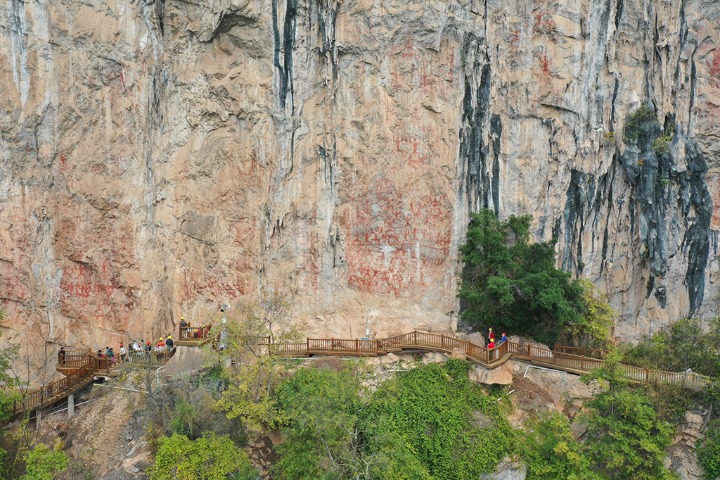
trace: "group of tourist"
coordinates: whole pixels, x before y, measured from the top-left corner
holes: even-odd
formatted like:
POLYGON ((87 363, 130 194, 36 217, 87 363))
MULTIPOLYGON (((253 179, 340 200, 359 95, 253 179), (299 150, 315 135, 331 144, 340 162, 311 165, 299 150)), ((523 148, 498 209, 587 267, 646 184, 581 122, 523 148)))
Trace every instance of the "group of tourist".
POLYGON ((492 329, 493 328, 489 328, 487 349, 492 350, 501 345, 507 341, 507 337, 505 332, 502 333, 500 339, 496 344, 495 339, 495 335, 492 329))
POLYGON ((166 339, 162 337, 154 344, 150 341, 145 342, 145 339, 137 339, 131 342, 128 349, 122 342, 120 345, 119 356, 115 354, 112 347, 107 347, 104 353, 98 349, 98 357, 110 358, 112 364, 148 358, 152 354, 159 356, 167 352, 173 351, 174 347, 172 336, 168 335, 166 339))
MULTIPOLYGON (((99 359, 108 359, 111 365, 130 361, 146 359, 153 355, 159 357, 174 350, 175 346, 171 334, 166 338, 162 337, 154 344, 150 341, 145 342, 144 339, 133 340, 129 345, 129 349, 121 342, 119 350, 116 354, 113 347, 108 346, 104 349, 98 349, 95 356, 99 359)), ((61 367, 66 365, 67 354, 65 347, 61 347, 58 353, 58 363, 61 367)))

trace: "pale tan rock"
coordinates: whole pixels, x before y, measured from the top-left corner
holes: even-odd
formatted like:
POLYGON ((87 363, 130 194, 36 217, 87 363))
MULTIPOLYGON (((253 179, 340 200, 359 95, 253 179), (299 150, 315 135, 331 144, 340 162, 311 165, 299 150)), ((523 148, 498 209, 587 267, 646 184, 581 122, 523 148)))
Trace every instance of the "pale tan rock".
POLYGON ((100 348, 136 337, 157 337, 175 329, 182 314, 194 324, 218 318, 217 305, 255 300, 275 290, 293 297, 292 319, 306 322, 308 336, 360 339, 368 326, 377 338, 422 328, 441 332, 457 327, 459 256, 470 212, 487 205, 503 217, 530 213, 532 240, 557 239, 558 265, 593 280, 606 291, 619 316, 614 334, 633 341, 690 312, 709 319, 720 296, 717 249, 712 247, 720 222, 720 72, 718 2, 696 0, 656 2, 651 10, 640 0, 594 4, 569 0, 527 8, 527 2, 428 1, 384 0, 298 2, 297 16, 280 0, 275 19, 269 2, 219 0, 211 2, 79 1, 9 2, 0 21, 0 226, 0 298, 7 315, 2 342, 21 344, 34 372, 54 358, 60 345, 100 348), (657 182, 644 198, 630 180, 620 157, 641 154, 621 140, 626 118, 644 102, 656 104, 660 121, 676 122, 670 185, 657 182), (643 217, 644 200, 666 198, 661 223, 643 217), (680 187, 680 176, 692 171, 702 178, 695 193, 680 187), (659 237, 657 266, 652 273, 646 240, 659 237), (688 163, 695 142, 708 168, 688 163), (704 222, 695 243, 688 233, 701 216, 704 222), (702 203, 683 206, 692 196, 702 203))
POLYGON ((455 359, 465 360, 467 357, 467 355, 464 350, 463 350, 459 348, 454 348, 450 356, 450 358, 455 359))
POLYGON ((512 367, 508 361, 498 367, 489 370, 480 366, 476 366, 470 370, 469 375, 471 381, 482 384, 486 384, 490 385, 494 384, 507 385, 512 384, 512 367))

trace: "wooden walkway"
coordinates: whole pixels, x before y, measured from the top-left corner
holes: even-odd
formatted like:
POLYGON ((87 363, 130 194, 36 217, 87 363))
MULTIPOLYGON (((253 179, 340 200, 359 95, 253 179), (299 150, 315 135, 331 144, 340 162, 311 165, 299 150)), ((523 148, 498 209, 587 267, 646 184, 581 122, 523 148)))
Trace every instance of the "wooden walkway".
MULTIPOLYGON (((496 368, 510 359, 516 359, 542 366, 577 374, 585 374, 604 365, 603 352, 559 346, 552 350, 543 347, 507 341, 490 350, 471 342, 439 334, 416 331, 384 339, 369 340, 359 339, 333 339, 307 338, 304 343, 271 343, 269 337, 253 338, 252 343, 265 347, 270 355, 286 357, 339 356, 377 356, 409 350, 418 350, 451 353, 460 351, 469 359, 488 368, 496 368)), ((119 369, 118 365, 111 364, 109 359, 95 357, 91 351, 68 350, 59 360, 57 370, 67 376, 41 388, 25 394, 14 406, 14 416, 40 409, 54 404, 81 390, 91 384, 96 376, 117 376, 119 369)), ((642 368, 621 364, 617 367, 631 381, 639 383, 660 383, 681 385, 693 389, 702 389, 710 384, 710 378, 691 372, 669 372, 642 368)), ((211 340, 209 333, 210 329, 208 325, 200 327, 181 327, 175 345, 198 347, 211 340)), ((172 351, 159 355, 152 351, 148 362, 132 360, 139 364, 163 365, 171 358, 172 351)))
MULTIPOLYGON (((271 355, 286 357, 307 357, 319 355, 358 356, 376 356, 406 350, 420 350, 450 353, 460 351, 469 359, 488 368, 495 368, 512 358, 576 374, 586 374, 604 365, 603 353, 598 350, 587 350, 559 346, 552 350, 543 347, 507 341, 491 350, 467 341, 439 334, 416 331, 390 338, 373 340, 321 339, 308 338, 305 343, 289 344, 273 344, 265 342, 271 355)), ((655 383, 675 384, 694 389, 702 389, 710 384, 710 378, 693 372, 671 372, 647 369, 621 364, 617 368, 631 381, 639 383, 655 383)))
MULTIPOLYGON (((65 356, 60 356, 57 370, 67 376, 37 389, 23 394, 22 399, 15 403, 13 410, 13 417, 47 407, 66 399, 69 395, 74 394, 92 384, 97 376, 114 377, 119 374, 121 364, 112 364, 109 358, 95 356, 90 350, 84 351, 70 350, 65 352, 65 356)), ((171 358, 173 352, 149 352, 152 356, 148 355, 147 360, 137 359, 130 362, 140 365, 162 366, 171 358)))

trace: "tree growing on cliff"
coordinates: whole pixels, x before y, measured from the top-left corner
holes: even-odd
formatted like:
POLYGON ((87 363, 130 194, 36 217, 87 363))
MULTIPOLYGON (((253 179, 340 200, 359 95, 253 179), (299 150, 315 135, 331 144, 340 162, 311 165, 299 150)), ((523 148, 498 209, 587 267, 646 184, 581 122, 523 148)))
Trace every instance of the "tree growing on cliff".
POLYGON ((265 428, 275 426, 282 423, 280 411, 276 401, 271 394, 276 386, 283 380, 285 374, 283 366, 278 364, 274 356, 265 354, 268 348, 263 339, 268 338, 271 343, 297 343, 304 338, 302 326, 291 321, 292 298, 282 293, 271 292, 256 302, 252 302, 238 306, 239 318, 231 318, 224 326, 226 338, 226 348, 221 352, 214 352, 228 365, 224 370, 224 375, 229 384, 216 405, 231 419, 238 419, 245 425, 251 435, 259 435, 265 428))
POLYGON ((581 331, 585 334, 594 330, 581 328, 592 320, 584 296, 584 287, 580 281, 571 279, 570 274, 555 267, 553 242, 529 243, 530 216, 517 217, 513 216, 501 223, 490 209, 472 215, 468 230, 466 243, 460 248, 465 265, 459 295, 461 302, 461 320, 469 326, 484 328, 493 327, 517 334, 530 336, 544 342, 553 343, 565 332, 581 331))

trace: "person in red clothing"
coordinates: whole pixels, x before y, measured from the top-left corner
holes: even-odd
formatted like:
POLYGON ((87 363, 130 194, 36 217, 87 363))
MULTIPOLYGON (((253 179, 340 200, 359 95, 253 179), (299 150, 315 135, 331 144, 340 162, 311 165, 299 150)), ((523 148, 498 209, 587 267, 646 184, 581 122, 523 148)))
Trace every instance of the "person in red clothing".
POLYGON ((494 338, 490 338, 490 340, 487 347, 489 352, 488 351, 489 356, 489 360, 494 360, 494 353, 495 345, 494 338))
POLYGON ((488 337, 489 341, 493 341, 494 343, 495 335, 493 331, 492 328, 489 328, 489 330, 488 337))

